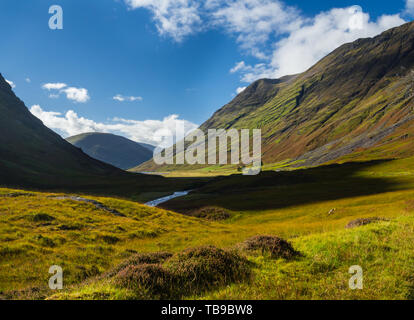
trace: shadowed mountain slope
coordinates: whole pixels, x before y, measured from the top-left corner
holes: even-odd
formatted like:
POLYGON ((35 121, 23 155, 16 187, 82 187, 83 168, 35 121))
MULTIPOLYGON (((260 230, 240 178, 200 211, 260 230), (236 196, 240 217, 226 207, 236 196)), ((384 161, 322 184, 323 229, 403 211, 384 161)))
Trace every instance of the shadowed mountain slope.
POLYGON ((146 144, 145 146, 130 140, 124 137, 106 133, 86 133, 67 138, 66 140, 75 146, 82 149, 85 153, 94 158, 122 169, 126 170, 142 163, 152 158, 153 153, 146 144))
POLYGON ((51 184, 61 184, 62 181, 79 177, 116 175, 122 173, 119 169, 91 158, 85 154, 79 149, 74 147, 51 130, 44 126, 42 122, 31 114, 22 101, 18 99, 2 76, 0 76, 0 184, 26 184, 41 185, 47 182, 51 184))

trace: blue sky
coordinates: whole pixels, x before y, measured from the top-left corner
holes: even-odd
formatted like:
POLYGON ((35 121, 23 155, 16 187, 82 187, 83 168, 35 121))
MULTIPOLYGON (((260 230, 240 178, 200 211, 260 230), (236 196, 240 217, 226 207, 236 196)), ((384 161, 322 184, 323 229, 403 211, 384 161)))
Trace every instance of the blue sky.
POLYGON ((118 133, 137 141, 157 143, 156 134, 172 128, 177 121, 184 121, 190 129, 202 123, 252 81, 262 77, 275 77, 303 71, 339 45, 361 37, 370 36, 409 20, 414 10, 414 0, 378 1, 328 1, 228 0, 54 0, 18 1, 4 0, 0 2, 0 32, 3 45, 0 51, 0 71, 6 79, 12 82, 15 92, 44 123, 65 137, 86 131, 104 131, 118 133), (51 30, 48 26, 50 6, 57 4, 63 8, 63 30, 51 30))

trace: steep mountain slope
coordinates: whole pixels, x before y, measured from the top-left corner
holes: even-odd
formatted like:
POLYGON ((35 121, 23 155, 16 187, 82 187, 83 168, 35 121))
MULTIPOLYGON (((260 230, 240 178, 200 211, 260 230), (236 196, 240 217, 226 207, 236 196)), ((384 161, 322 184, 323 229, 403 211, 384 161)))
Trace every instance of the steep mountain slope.
POLYGON ((85 153, 94 158, 113 165, 124 170, 134 167, 152 158, 153 154, 147 147, 121 136, 104 133, 86 133, 74 136, 65 139, 75 146, 82 149, 85 153))
POLYGON ((79 148, 75 147, 48 128, 38 119, 32 115, 21 100, 17 98, 4 78, 0 74, 0 186, 24 187, 40 189, 54 190, 58 189, 73 192, 82 192, 97 195, 109 195, 127 198, 137 201, 144 202, 173 193, 178 190, 191 190, 204 183, 203 179, 167 179, 162 177, 129 173, 90 157, 79 148))
MULTIPOLYGON (((262 132, 262 150, 264 163, 274 163, 287 160, 295 165, 304 166, 315 165, 338 159, 356 152, 360 153, 375 147, 378 152, 371 158, 382 158, 408 156, 414 154, 413 143, 414 104, 414 23, 408 23, 402 26, 389 30, 374 38, 360 39, 352 43, 341 46, 304 73, 275 80, 257 80, 231 102, 219 110, 200 127, 204 131, 211 129, 247 129, 260 128, 262 132), (385 147, 392 142, 392 147, 385 147)), ((147 167, 156 168, 149 161, 139 169, 147 167)))
POLYGON ((119 169, 103 163, 88 156, 79 149, 74 147, 51 130, 44 126, 42 122, 31 114, 22 101, 17 98, 4 78, 0 74, 0 184, 27 184, 40 185, 47 182, 52 185, 66 179, 75 179, 80 176, 84 177, 115 175, 122 173, 119 169))
MULTIPOLYGON (((392 133, 396 128, 413 120, 414 58, 414 24, 410 23, 388 31, 372 39, 360 39, 355 42, 341 46, 310 69, 287 84, 270 99, 257 108, 248 112, 245 116, 230 120, 231 128, 262 128, 264 160, 268 162, 299 158, 311 164, 325 162, 353 152, 359 148, 369 148, 380 142, 392 133)), ((203 124, 202 129, 209 129, 219 114, 203 124)), ((228 105, 222 112, 232 112, 228 105)))

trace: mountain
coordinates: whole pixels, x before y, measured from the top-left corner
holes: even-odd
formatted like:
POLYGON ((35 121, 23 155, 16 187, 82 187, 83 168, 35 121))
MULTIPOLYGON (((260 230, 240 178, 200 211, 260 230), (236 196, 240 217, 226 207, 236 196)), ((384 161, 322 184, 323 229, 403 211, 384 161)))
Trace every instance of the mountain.
MULTIPOLYGON (((253 83, 228 104, 223 107, 200 127, 204 131, 211 129, 253 129, 258 128, 262 130, 262 150, 264 164, 286 162, 294 166, 312 166, 336 160, 356 158, 365 159, 404 157, 414 154, 414 103, 414 23, 411 22, 389 30, 373 38, 360 39, 354 42, 343 45, 328 55, 304 73, 275 80, 263 79, 253 83)), ((154 169, 166 170, 154 166, 152 161, 141 166, 139 170, 154 169)))
POLYGON ((200 179, 167 179, 159 176, 130 173, 95 159, 84 153, 81 149, 74 146, 49 129, 37 118, 31 114, 23 102, 15 95, 10 86, 0 74, 0 186, 19 188, 41 189, 98 194, 106 196, 127 197, 135 201, 146 202, 153 199, 159 195, 163 196, 178 190, 192 190, 204 182, 200 179))
POLYGON ((79 149, 74 147, 48 128, 38 119, 32 115, 22 101, 16 97, 10 86, 0 73, 0 185, 31 185, 38 186, 46 184, 53 185, 61 185, 65 179, 73 182, 80 178, 87 179, 96 176, 109 176, 122 174, 121 170, 91 158, 79 149))
POLYGON ((85 153, 94 158, 122 169, 126 170, 138 165, 152 158, 153 153, 150 145, 137 143, 124 137, 106 133, 85 133, 79 135, 73 136, 66 139, 69 142, 75 146, 82 149, 85 153))

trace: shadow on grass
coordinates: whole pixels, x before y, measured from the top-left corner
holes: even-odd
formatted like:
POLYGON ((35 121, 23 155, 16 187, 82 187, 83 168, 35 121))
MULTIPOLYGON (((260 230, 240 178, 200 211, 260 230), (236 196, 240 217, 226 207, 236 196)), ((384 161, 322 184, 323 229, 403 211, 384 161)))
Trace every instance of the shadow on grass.
POLYGON ((346 163, 292 171, 278 172, 263 172, 256 176, 249 176, 235 175, 227 177, 219 177, 193 192, 189 196, 175 199, 165 203, 161 207, 183 213, 206 206, 216 206, 227 209, 237 211, 278 209, 293 206, 361 196, 373 195, 396 190, 402 188, 397 182, 391 179, 380 177, 370 177, 358 176, 359 172, 368 170, 372 167, 392 161, 393 160, 382 160, 378 161, 346 163))

